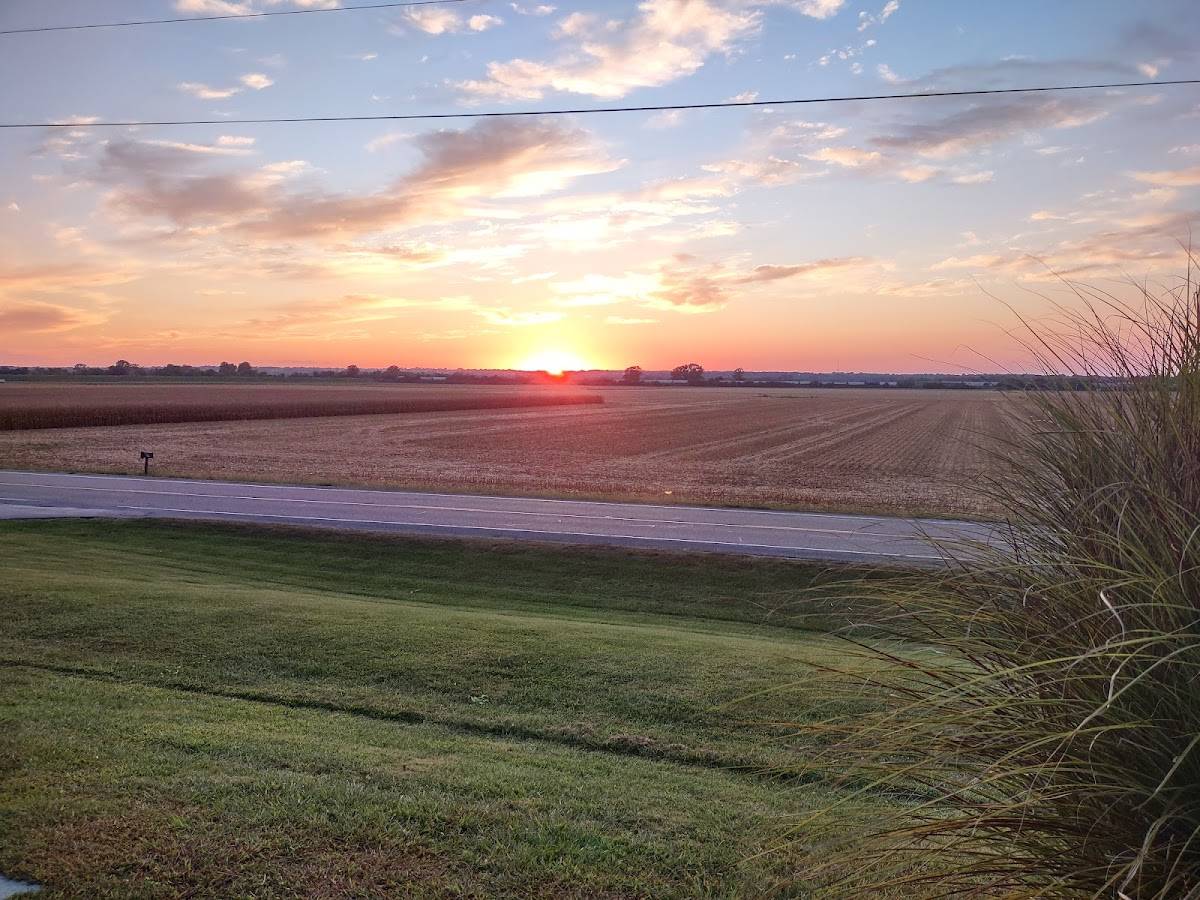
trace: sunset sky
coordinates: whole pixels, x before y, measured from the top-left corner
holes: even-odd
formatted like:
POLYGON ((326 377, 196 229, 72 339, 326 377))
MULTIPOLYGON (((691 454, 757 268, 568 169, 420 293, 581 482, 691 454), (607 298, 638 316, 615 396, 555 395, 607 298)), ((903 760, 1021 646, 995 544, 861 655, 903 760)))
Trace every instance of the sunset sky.
MULTIPOLYGON (((506 367, 553 360, 576 366, 661 368, 693 359, 712 369, 948 371, 1020 367, 1002 298, 1035 317, 1047 311, 1054 273, 1107 286, 1120 277, 1169 279, 1181 273, 1200 194, 1200 87, 694 111, 435 121, 99 129, 88 121, 388 114, 581 108, 1200 77, 1200 21, 1193 0, 952 2, 948 0, 647 0, 641 3, 472 0, 447 6, 0 36, 0 122, 78 122, 72 129, 0 129, 0 364, 251 361, 260 365, 506 367)), ((4 0, 0 28, 339 5, 333 0, 4 0)))

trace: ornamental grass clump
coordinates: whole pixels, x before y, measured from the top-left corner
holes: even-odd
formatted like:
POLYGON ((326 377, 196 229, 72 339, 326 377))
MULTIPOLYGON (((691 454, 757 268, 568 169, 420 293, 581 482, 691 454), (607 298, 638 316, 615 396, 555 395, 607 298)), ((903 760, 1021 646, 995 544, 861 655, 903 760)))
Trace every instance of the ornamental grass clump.
POLYGON ((993 447, 998 471, 983 487, 1006 516, 1000 541, 942 548, 956 560, 946 570, 907 578, 884 597, 892 610, 880 627, 902 641, 848 640, 878 664, 857 675, 831 673, 831 686, 880 700, 872 712, 832 717, 813 727, 822 745, 817 766, 844 781, 840 802, 796 826, 790 838, 813 846, 813 868, 805 876, 825 879, 822 896, 1012 896, 1154 898, 1200 897, 1200 294, 1190 276, 1176 289, 1141 289, 1134 303, 1097 290, 1075 287, 1080 303, 1050 326, 1025 322, 1027 344, 1049 376, 1013 401, 1023 423, 993 447), (892 796, 897 815, 851 834, 838 826, 838 809, 864 794, 892 796))

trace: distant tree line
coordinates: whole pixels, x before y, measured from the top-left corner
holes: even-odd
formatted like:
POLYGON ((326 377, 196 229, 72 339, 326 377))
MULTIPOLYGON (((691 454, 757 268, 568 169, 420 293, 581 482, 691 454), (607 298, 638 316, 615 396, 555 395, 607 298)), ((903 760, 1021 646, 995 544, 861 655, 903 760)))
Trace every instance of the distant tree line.
POLYGON ((1111 389, 1123 386, 1118 379, 1020 375, 862 377, 851 373, 834 373, 817 378, 789 378, 767 372, 767 377, 750 377, 740 366, 727 374, 708 373, 700 363, 690 362, 673 367, 665 380, 659 375, 650 379, 641 365, 628 366, 619 377, 600 372, 552 374, 544 372, 499 371, 490 372, 459 369, 453 372, 404 369, 397 365, 367 370, 353 363, 341 369, 316 369, 305 371, 268 372, 258 369, 246 360, 236 364, 225 360, 213 367, 171 363, 159 366, 143 366, 121 358, 111 365, 95 367, 80 363, 67 367, 0 366, 0 378, 165 378, 184 379, 199 378, 282 380, 342 379, 386 383, 520 384, 649 385, 680 384, 689 386, 847 388, 974 390, 984 389, 1018 391, 1111 389))

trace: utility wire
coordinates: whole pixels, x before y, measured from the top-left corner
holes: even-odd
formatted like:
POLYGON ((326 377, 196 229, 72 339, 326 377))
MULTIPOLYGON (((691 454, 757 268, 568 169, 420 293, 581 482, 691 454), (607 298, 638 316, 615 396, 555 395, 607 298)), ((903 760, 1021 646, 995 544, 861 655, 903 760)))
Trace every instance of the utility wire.
POLYGON ((740 108, 952 97, 985 96, 1172 86, 1200 84, 1198 79, 1186 79, 1095 84, 905 93, 768 100, 711 102, 684 104, 505 111, 290 117, 238 118, 142 121, 53 122, 43 123, 0 123, 0 129, 150 127, 213 125, 223 126, 304 123, 380 122, 388 121, 470 119, 613 113, 740 108))
POLYGON ((406 0, 406 2, 382 2, 356 6, 265 11, 242 13, 127 21, 108 23, 92 23, 51 26, 45 26, 0 30, 0 35, 8 35, 141 26, 240 19, 254 19, 281 16, 289 16, 361 10, 380 10, 466 2, 468 0, 406 0))

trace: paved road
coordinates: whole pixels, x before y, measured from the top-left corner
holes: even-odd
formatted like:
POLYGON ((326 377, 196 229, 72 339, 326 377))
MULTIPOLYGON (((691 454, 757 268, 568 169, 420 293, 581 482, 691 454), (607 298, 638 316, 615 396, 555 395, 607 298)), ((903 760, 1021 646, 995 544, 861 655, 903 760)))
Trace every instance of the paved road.
POLYGON ((306 525, 370 531, 506 538, 828 560, 932 564, 941 558, 922 535, 944 540, 987 538, 987 526, 957 521, 580 501, 512 498, 416 492, 254 484, 120 476, 51 474, 0 471, 0 519, 62 517, 161 517, 306 525))

